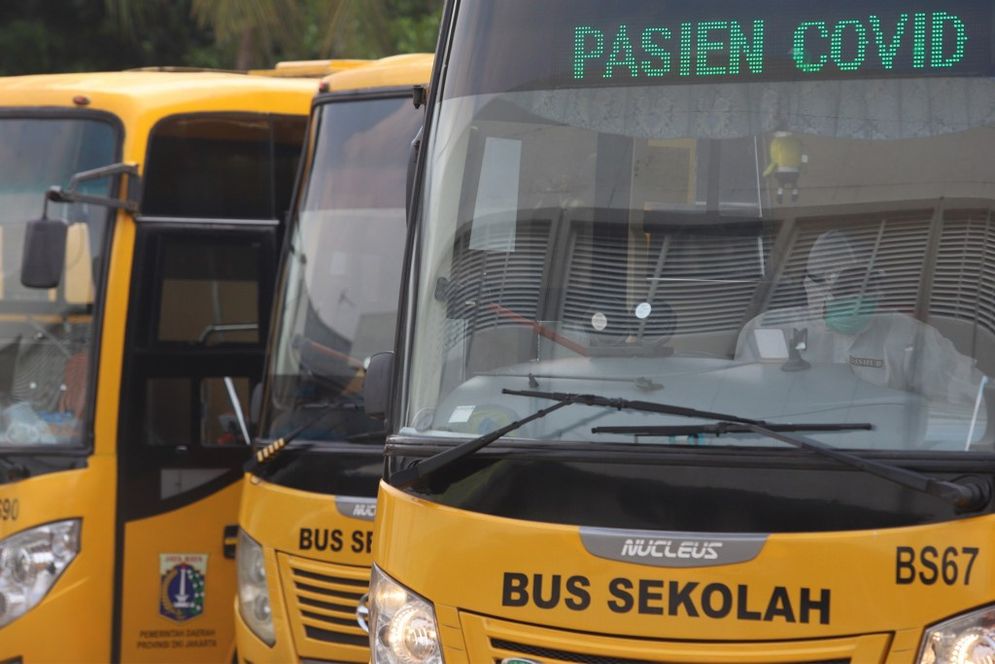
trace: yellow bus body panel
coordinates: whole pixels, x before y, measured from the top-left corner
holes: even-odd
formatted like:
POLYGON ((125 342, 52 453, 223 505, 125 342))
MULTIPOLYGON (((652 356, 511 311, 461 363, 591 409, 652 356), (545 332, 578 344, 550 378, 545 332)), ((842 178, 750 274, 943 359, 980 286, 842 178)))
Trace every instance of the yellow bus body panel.
POLYGON ((93 661, 108 661, 110 657, 110 620, 113 598, 113 565, 107 563, 114 556, 114 506, 99 511, 91 508, 106 501, 107 488, 116 484, 115 458, 106 455, 91 457, 87 468, 45 475, 0 486, 0 500, 18 500, 19 514, 16 520, 0 521, 0 539, 34 526, 66 518, 84 518, 79 554, 68 566, 43 601, 25 615, 0 629, 0 662, 15 654, 27 655, 26 662, 64 662, 70 659, 93 661))
POLYGON ((278 62, 274 68, 268 69, 249 70, 248 73, 252 75, 282 78, 297 77, 319 78, 364 65, 371 61, 362 59, 331 59, 329 60, 316 60, 286 61, 278 62))
POLYGON ((428 85, 435 56, 428 54, 420 54, 416 53, 393 56, 379 60, 326 77, 321 81, 329 92, 360 91, 370 89, 420 85, 428 85))
MULTIPOLYGON (((584 547, 579 527, 510 519, 469 512, 421 500, 381 482, 375 531, 374 560, 386 573, 435 604, 447 663, 497 661, 510 657, 532 658, 509 644, 650 662, 787 662, 844 660, 909 664, 914 660, 925 627, 971 608, 995 602, 993 551, 995 516, 976 517, 948 523, 867 531, 820 533, 771 534, 753 559, 735 564, 681 568, 622 562, 595 556, 584 547), (906 569, 895 568, 898 550, 924 551, 932 546, 937 552, 935 572, 921 566, 910 583, 906 569), (506 575, 524 575, 528 580, 528 602, 515 590, 506 600, 506 575), (669 603, 672 588, 688 590, 697 616, 690 616, 686 603, 669 603), (543 603, 550 608, 540 608, 534 600, 536 575, 541 575, 543 603), (574 589, 583 588, 589 595, 588 603, 565 589, 570 578, 574 589), (714 617, 705 616, 703 595, 708 592, 714 617), (551 588, 559 585, 559 599, 552 603, 551 588), (805 594, 821 606, 802 601, 805 594)), ((536 655, 543 663, 558 660, 536 655)))
MULTIPOLYGON (((82 469, 45 474, 0 486, 0 500, 17 498, 21 509, 17 521, 0 521, 0 537, 54 521, 73 518, 82 519, 81 550, 39 605, 0 630, 0 661, 22 656, 25 662, 106 662, 112 660, 114 584, 115 573, 117 501, 128 497, 117 495, 117 435, 124 346, 136 229, 134 217, 124 211, 117 213, 111 244, 99 353, 92 453, 82 469)), ((222 557, 222 526, 236 522, 239 488, 238 483, 191 505, 132 524, 125 529, 129 547, 140 541, 143 549, 125 563, 120 660, 125 661, 226 661, 233 643, 231 601, 235 585, 234 561, 222 557), (183 633, 209 625, 216 646, 162 650, 160 638, 152 647, 140 647, 141 633, 176 628, 172 622, 154 614, 161 583, 158 556, 149 553, 158 545, 175 552, 196 529, 192 524, 210 529, 210 577, 204 614, 182 625, 183 633)), ((117 117, 123 128, 122 160, 143 170, 150 131, 157 122, 174 114, 232 112, 305 115, 318 85, 312 80, 293 80, 218 73, 113 72, 0 77, 0 108, 23 108, 26 116, 36 111, 80 109, 105 112, 117 117)))
MULTIPOLYGON (((372 537, 372 522, 348 517, 336 508, 336 497, 281 487, 247 474, 244 480, 239 524, 264 550, 276 642, 271 648, 257 638, 240 617, 236 616, 237 647, 240 658, 255 663, 296 661, 299 657, 330 661, 367 662, 369 657, 366 645, 338 644, 307 638, 307 627, 327 629, 328 625, 304 617, 296 603, 294 570, 340 578, 346 585, 315 584, 324 590, 339 593, 341 604, 356 607, 358 596, 366 592, 372 555, 366 546, 372 537), (301 531, 306 529, 342 534, 344 546, 338 551, 301 548, 301 531)), ((433 54, 407 54, 385 58, 326 77, 323 81, 329 92, 369 91, 428 84, 431 74, 433 54)), ((342 637, 354 642, 367 636, 357 625, 340 627, 342 637)), ((326 611, 334 619, 356 621, 355 611, 326 611)), ((321 600, 321 593, 303 591, 303 596, 321 600)))
POLYGON ((352 643, 335 644, 307 637, 307 625, 328 631, 328 625, 307 618, 300 611, 316 612, 353 624, 337 627, 334 631, 350 642, 367 638, 356 621, 355 607, 359 596, 367 592, 373 525, 372 519, 351 518, 337 509, 335 496, 285 488, 248 475, 244 479, 239 523, 243 530, 264 547, 276 641, 272 649, 260 641, 239 617, 237 621, 238 653, 244 660, 254 662, 285 662, 305 658, 349 662, 365 662, 368 658, 368 648, 352 643), (325 610, 299 605, 298 597, 303 597, 340 604, 345 610, 325 610), (300 577, 295 572, 305 572, 309 577, 300 577), (299 587, 294 580, 300 581, 304 587, 299 587))

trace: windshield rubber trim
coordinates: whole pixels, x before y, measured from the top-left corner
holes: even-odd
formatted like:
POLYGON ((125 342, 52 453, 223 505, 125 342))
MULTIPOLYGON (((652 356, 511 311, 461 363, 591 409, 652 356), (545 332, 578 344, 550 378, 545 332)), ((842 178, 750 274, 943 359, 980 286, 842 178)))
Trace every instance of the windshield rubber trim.
MULTIPOLYGON (((762 468, 786 462, 783 467, 802 468, 847 467, 828 459, 823 459, 807 451, 788 446, 704 445, 699 446, 620 443, 606 443, 560 440, 543 441, 506 437, 476 452, 474 456, 502 459, 512 457, 526 460, 541 459, 563 459, 575 461, 599 461, 610 464, 636 463, 698 465, 704 461, 714 463, 718 452, 723 464, 762 468)), ((978 473, 995 472, 995 453, 861 450, 843 449, 870 459, 886 461, 921 470, 978 473)), ((389 437, 384 447, 384 458, 426 458, 473 439, 469 437, 450 438, 426 437, 395 434, 389 437)))
MULTIPOLYGON (((388 410, 384 425, 388 435, 385 454, 390 443, 390 433, 394 430, 402 415, 401 406, 406 403, 410 370, 406 359, 413 340, 416 301, 410 294, 418 292, 421 263, 419 250, 422 233, 421 213, 427 163, 435 137, 433 130, 435 117, 445 86, 445 77, 452 49, 452 35, 458 10, 458 0, 446 0, 441 21, 432 70, 431 82, 425 107, 421 142, 419 146, 407 216, 408 230, 402 272, 408 278, 402 278, 395 338, 394 376, 388 397, 388 410)), ((391 470, 390 465, 384 462, 384 479, 389 482, 391 470)))
POLYGON ((379 88, 368 88, 353 90, 339 90, 317 94, 313 99, 311 107, 312 113, 327 104, 411 98, 415 95, 413 90, 421 84, 414 83, 409 85, 383 87, 379 88))

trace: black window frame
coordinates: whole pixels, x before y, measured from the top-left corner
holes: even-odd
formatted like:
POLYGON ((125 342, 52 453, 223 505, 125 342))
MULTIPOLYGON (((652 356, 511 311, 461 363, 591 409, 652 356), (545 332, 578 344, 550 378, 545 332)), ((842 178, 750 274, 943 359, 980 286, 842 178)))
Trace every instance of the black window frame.
POLYGON ((137 220, 148 222, 190 222, 247 225, 267 225, 275 222, 281 224, 293 210, 301 162, 299 157, 294 179, 290 186, 287 211, 275 210, 276 204, 275 155, 275 147, 273 127, 278 119, 303 121, 302 148, 307 141, 309 122, 307 117, 299 114, 240 111, 209 111, 207 112, 190 112, 167 115, 157 120, 149 130, 142 174, 142 188, 141 199, 144 204, 149 180, 147 176, 148 166, 155 159, 154 142, 157 130, 168 123, 190 119, 198 119, 265 120, 269 127, 269 147, 271 191, 271 217, 249 218, 230 217, 225 218, 179 215, 149 215, 140 210, 137 220))
POLYGON ((174 223, 147 223, 137 225, 134 262, 132 269, 128 327, 125 338, 118 432, 119 481, 122 494, 130 497, 121 507, 125 520, 141 518, 194 502, 241 478, 243 463, 250 453, 250 445, 238 443, 228 446, 206 445, 194 431, 204 414, 193 405, 200 391, 191 385, 190 439, 186 445, 149 445, 144 434, 147 411, 147 385, 151 378, 183 378, 197 384, 206 379, 227 376, 242 377, 246 362, 258 359, 257 371, 249 374, 250 380, 262 380, 267 337, 262 333, 269 328, 276 271, 278 232, 275 224, 260 226, 240 224, 203 223, 191 219, 174 223), (189 238, 194 235, 230 243, 236 235, 248 243, 261 239, 264 244, 258 256, 259 339, 254 343, 218 344, 201 346, 184 342, 158 342, 155 338, 160 311, 159 294, 162 283, 158 260, 162 240, 176 237, 189 238), (180 469, 216 468, 223 471, 216 478, 177 494, 162 498, 159 482, 163 468, 180 469), (207 370, 197 362, 199 357, 211 358, 207 370), (209 367, 225 366, 231 371, 212 372, 209 367))

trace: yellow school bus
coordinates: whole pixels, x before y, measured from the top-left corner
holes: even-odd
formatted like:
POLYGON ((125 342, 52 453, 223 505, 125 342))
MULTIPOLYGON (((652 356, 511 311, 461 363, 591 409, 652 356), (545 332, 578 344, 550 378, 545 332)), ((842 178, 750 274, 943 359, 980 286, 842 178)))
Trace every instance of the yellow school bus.
POLYGON ((0 660, 13 662, 228 661, 234 644, 230 601, 235 592, 234 538, 242 465, 249 455, 243 412, 251 387, 260 380, 282 221, 287 212, 316 80, 287 80, 223 73, 120 72, 14 77, 0 80, 0 532, 0 660))
POLYGON ((294 212, 289 221, 261 402, 260 452, 244 479, 239 521, 236 637, 239 657, 248 662, 328 661, 365 663, 369 657, 365 627, 365 596, 369 580, 375 500, 382 467, 383 423, 366 417, 360 397, 365 364, 370 356, 393 348, 405 239, 405 198, 410 148, 424 117, 421 103, 431 70, 432 55, 412 54, 391 57, 326 78, 314 103, 294 212))
POLYGON ((995 661, 995 518, 991 494, 995 467, 995 288, 993 4, 990 0, 819 2, 661 2, 654 0, 449 0, 446 11, 412 200, 411 233, 397 354, 374 357, 364 385, 367 413, 387 413, 386 463, 377 506, 369 606, 372 659, 376 664, 734 662, 957 664, 995 661))

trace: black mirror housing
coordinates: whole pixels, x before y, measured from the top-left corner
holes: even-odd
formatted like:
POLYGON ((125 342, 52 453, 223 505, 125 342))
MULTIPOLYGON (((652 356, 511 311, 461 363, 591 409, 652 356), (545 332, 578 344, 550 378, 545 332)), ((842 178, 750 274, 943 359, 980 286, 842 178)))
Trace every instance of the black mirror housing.
POLYGON ((68 225, 63 221, 44 218, 28 222, 24 242, 21 270, 21 284, 27 288, 48 289, 57 287, 62 279, 65 263, 68 225))
POLYGON ((363 386, 363 398, 366 415, 372 419, 384 420, 387 415, 393 377, 394 352, 380 352, 371 356, 369 361, 363 386))

